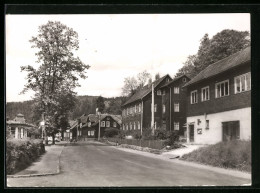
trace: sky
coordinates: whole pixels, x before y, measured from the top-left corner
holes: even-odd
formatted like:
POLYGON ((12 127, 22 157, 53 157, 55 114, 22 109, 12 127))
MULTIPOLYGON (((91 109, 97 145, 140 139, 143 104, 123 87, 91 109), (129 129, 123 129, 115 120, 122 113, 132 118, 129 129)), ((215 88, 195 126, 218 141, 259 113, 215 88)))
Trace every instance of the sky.
POLYGON ((145 70, 154 76, 157 72, 162 76, 168 74, 172 77, 183 65, 189 55, 196 54, 200 45, 200 41, 204 34, 208 32, 210 39, 217 33, 225 29, 232 29, 240 31, 250 31, 250 14, 242 13, 244 14, 106 14, 64 15, 6 15, 6 102, 14 102, 30 100, 34 93, 30 91, 24 94, 19 94, 26 83, 26 72, 21 72, 19 67, 27 65, 40 66, 36 62, 37 58, 35 54, 37 50, 31 47, 30 38, 38 35, 38 27, 45 24, 49 21, 59 21, 71 28, 78 33, 79 45, 79 49, 75 53, 82 61, 82 62, 91 66, 88 70, 86 74, 88 78, 79 80, 81 87, 75 89, 78 95, 87 95, 109 97, 115 97, 121 95, 125 77, 134 76, 145 70))

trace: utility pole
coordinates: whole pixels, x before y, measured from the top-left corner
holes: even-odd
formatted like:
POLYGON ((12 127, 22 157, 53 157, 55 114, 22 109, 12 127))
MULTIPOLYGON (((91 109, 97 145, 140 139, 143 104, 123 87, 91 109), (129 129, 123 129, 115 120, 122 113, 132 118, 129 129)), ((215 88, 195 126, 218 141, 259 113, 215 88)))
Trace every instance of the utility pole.
POLYGON ((152 135, 154 135, 154 85, 152 82, 152 97, 151 112, 151 121, 152 135))
POLYGON ((99 120, 99 125, 98 138, 98 142, 100 139, 100 112, 98 112, 99 120))

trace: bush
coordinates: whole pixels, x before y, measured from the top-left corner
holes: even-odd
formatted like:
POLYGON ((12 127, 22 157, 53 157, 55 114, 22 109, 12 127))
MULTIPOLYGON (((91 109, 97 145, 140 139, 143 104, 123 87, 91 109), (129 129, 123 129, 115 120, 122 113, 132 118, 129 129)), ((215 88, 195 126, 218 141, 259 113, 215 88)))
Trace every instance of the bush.
POLYGON ((119 134, 119 130, 115 128, 106 128, 104 134, 105 137, 113 137, 119 134))
POLYGON ((177 148, 181 146, 178 144, 179 140, 179 132, 177 131, 172 131, 168 133, 167 134, 167 140, 165 142, 165 146, 170 146, 174 148, 177 148))
POLYGON ((231 141, 225 142, 221 142, 216 144, 205 147, 200 148, 188 154, 183 155, 181 159, 189 161, 199 162, 202 163, 219 167, 238 169, 239 170, 251 172, 251 141, 233 140, 231 141))
POLYGON ((30 163, 38 158, 41 154, 45 152, 45 148, 43 142, 42 144, 42 140, 31 140, 23 139, 17 140, 19 139, 8 139, 6 142, 6 170, 7 174, 12 174, 18 171, 27 167, 30 163))

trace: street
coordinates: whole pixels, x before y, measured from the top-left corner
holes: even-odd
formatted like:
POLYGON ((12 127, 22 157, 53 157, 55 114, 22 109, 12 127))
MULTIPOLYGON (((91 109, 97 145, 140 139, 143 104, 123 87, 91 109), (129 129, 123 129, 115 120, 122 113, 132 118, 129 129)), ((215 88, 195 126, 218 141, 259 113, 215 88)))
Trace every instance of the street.
POLYGON ((21 178, 11 178, 7 179, 8 185, 12 187, 107 187, 111 186, 115 187, 122 186, 197 186, 206 185, 229 186, 236 186, 251 183, 249 179, 238 178, 206 170, 162 160, 157 159, 123 151, 107 145, 92 141, 88 141, 84 143, 72 143, 65 146, 61 155, 61 173, 57 175, 21 178))

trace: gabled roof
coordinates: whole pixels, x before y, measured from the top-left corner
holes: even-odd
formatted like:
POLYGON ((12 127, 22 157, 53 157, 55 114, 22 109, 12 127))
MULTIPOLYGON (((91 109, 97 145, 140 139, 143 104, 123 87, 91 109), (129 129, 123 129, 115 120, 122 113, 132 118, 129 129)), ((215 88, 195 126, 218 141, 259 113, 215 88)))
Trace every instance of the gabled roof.
MULTIPOLYGON (((101 117, 100 121, 101 121, 107 117, 107 116, 111 116, 120 126, 122 122, 122 118, 121 115, 116 115, 106 114, 102 114, 101 117)), ((99 122, 98 121, 93 124, 91 125, 93 126, 97 125, 99 122)))
POLYGON ((226 71, 230 69, 241 65, 251 60, 251 48, 249 47, 246 48, 230 56, 218 61, 217 62, 210 65, 206 68, 203 70, 191 80, 186 84, 185 83, 184 87, 189 86, 200 81, 211 77, 226 71))
POLYGON ((183 75, 176 77, 172 80, 168 82, 167 82, 163 85, 159 88, 162 88, 167 87, 168 86, 180 79, 180 78, 185 77, 189 79, 191 79, 186 75, 183 75))
MULTIPOLYGON (((142 88, 142 89, 138 91, 125 102, 122 106, 124 106, 131 103, 141 99, 149 94, 152 90, 152 86, 151 85, 147 85, 142 88)), ((154 84, 154 88, 155 88, 167 77, 169 77, 171 80, 171 78, 168 74, 164 76, 159 79, 154 81, 153 84, 154 84)))

